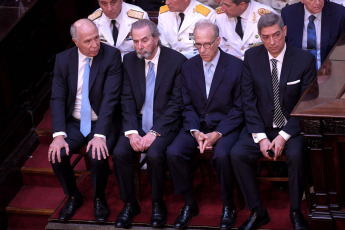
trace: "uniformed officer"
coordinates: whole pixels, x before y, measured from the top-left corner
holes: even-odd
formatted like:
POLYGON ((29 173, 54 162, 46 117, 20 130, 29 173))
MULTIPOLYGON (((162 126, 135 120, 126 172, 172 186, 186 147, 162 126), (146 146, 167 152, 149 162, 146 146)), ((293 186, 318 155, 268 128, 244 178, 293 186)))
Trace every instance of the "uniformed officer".
POLYGON ((158 28, 161 34, 160 39, 163 45, 169 47, 178 51, 185 55, 188 59, 199 53, 194 46, 194 37, 193 32, 195 23, 201 19, 207 19, 214 23, 215 21, 215 11, 211 8, 202 4, 195 0, 166 0, 166 5, 161 7, 158 19, 158 28))
POLYGON ((127 53, 134 51, 133 41, 130 32, 131 25, 138 20, 143 19, 143 18, 148 19, 148 14, 139 7, 123 2, 123 0, 98 0, 99 5, 101 8, 97 9, 93 14, 89 15, 89 19, 93 20, 98 28, 101 41, 102 42, 112 46, 114 46, 120 50, 122 56, 127 53))
POLYGON ((220 48, 224 51, 239 58, 243 59, 245 51, 250 48, 262 44, 260 37, 258 33, 257 24, 259 20, 262 15, 270 12, 277 13, 270 7, 254 1, 248 0, 221 0, 221 6, 216 9, 217 14, 216 17, 216 22, 220 30, 221 41, 220 48))

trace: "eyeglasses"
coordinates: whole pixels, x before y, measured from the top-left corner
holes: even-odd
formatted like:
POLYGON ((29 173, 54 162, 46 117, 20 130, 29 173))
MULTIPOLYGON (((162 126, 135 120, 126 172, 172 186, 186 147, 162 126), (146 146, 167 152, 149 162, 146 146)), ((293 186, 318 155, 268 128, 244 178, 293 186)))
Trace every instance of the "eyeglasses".
POLYGON ((195 43, 194 41, 194 46, 198 49, 199 49, 203 46, 205 49, 209 49, 213 43, 217 40, 217 38, 215 39, 210 43, 205 43, 203 44, 199 43, 195 43))

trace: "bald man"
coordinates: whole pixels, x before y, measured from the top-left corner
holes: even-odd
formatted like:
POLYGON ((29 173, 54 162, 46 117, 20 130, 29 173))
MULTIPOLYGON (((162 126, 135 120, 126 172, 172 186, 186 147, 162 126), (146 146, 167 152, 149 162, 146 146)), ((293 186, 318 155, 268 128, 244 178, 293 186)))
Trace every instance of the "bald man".
POLYGON ((98 30, 94 23, 87 19, 82 19, 75 22, 70 29, 73 41, 76 46, 56 55, 54 74, 52 85, 51 108, 53 139, 48 151, 48 158, 56 175, 61 183, 65 193, 69 198, 60 212, 59 220, 66 221, 70 219, 83 202, 82 196, 77 187, 73 170, 70 163, 71 156, 86 144, 91 164, 90 168, 94 192, 94 212, 96 221, 100 222, 105 221, 109 214, 105 198, 105 189, 109 172, 109 167, 107 157, 114 140, 114 130, 110 130, 114 109, 119 101, 120 93, 120 87, 122 83, 122 70, 121 55, 118 49, 100 43, 98 30))

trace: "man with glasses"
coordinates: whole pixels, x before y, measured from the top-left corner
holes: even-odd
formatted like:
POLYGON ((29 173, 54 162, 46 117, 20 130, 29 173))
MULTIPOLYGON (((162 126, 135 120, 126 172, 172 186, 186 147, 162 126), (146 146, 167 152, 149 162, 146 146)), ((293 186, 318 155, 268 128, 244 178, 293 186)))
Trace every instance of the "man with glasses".
POLYGON ((285 24, 289 29, 287 32, 287 42, 296 47, 301 48, 310 52, 316 57, 318 70, 319 69, 340 36, 345 30, 345 8, 342 6, 332 2, 321 0, 301 0, 301 2, 288 6, 282 9, 282 17, 285 24))
POLYGON ((271 160, 276 160, 283 152, 286 156, 286 161, 288 168, 290 200, 290 217, 294 229, 303 230, 308 228, 301 211, 300 205, 304 187, 305 172, 307 155, 304 149, 304 142, 299 125, 299 118, 289 116, 299 99, 316 75, 315 60, 314 56, 308 52, 302 50, 285 43, 287 29, 280 16, 271 13, 262 16, 258 23, 258 29, 263 45, 250 49, 245 53, 241 87, 241 93, 246 124, 241 133, 239 140, 233 148, 230 155, 234 171, 251 213, 248 219, 239 229, 244 230, 253 230, 267 224, 270 220, 268 214, 261 201, 256 176, 256 164, 259 157, 263 156, 271 160))
POLYGON ((262 44, 257 28, 257 23, 261 16, 267 13, 276 12, 270 7, 254 1, 248 0, 221 0, 221 7, 216 9, 216 22, 220 30, 220 35, 221 39, 220 48, 224 51, 237 57, 243 59, 245 51, 250 48, 262 44))
POLYGON ((198 205, 193 195, 192 164, 193 158, 195 154, 202 154, 209 149, 214 149, 214 155, 211 162, 216 172, 221 185, 221 193, 223 204, 223 211, 219 228, 224 229, 231 228, 235 222, 236 214, 233 198, 233 191, 234 189, 232 171, 229 154, 232 147, 236 142, 238 138, 243 120, 243 115, 241 109, 240 86, 240 79, 242 71, 242 61, 231 55, 227 54, 218 48, 220 41, 218 26, 207 20, 203 20, 196 23, 194 31, 195 40, 194 44, 200 54, 192 58, 185 63, 182 69, 182 74, 183 116, 183 126, 179 133, 167 150, 168 165, 170 169, 172 177, 174 183, 175 193, 184 195, 185 204, 176 220, 174 224, 174 228, 186 228, 193 216, 195 216, 199 213, 198 205))

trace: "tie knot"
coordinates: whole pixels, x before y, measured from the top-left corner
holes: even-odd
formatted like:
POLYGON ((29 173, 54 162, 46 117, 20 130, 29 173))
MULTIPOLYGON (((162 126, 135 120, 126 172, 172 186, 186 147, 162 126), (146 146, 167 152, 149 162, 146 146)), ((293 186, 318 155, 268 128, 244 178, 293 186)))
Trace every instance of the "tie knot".
POLYGON ((183 14, 185 13, 179 13, 180 18, 183 20, 185 15, 183 14))
POLYGON ((276 67, 277 61, 277 59, 271 59, 271 61, 274 67, 275 65, 276 67))
POLYGON ((115 26, 116 22, 116 20, 114 19, 112 20, 111 21, 112 25, 115 26))
POLYGON ((313 22, 316 17, 314 15, 310 15, 309 17, 309 21, 310 23, 313 22))
POLYGON ((149 61, 148 63, 149 65, 149 69, 152 69, 153 67, 153 62, 149 61))
POLYGON ((241 21, 241 17, 239 15, 237 18, 238 21, 241 21))
POLYGON ((91 66, 90 65, 90 59, 92 58, 87 57, 86 59, 87 65, 91 66))

